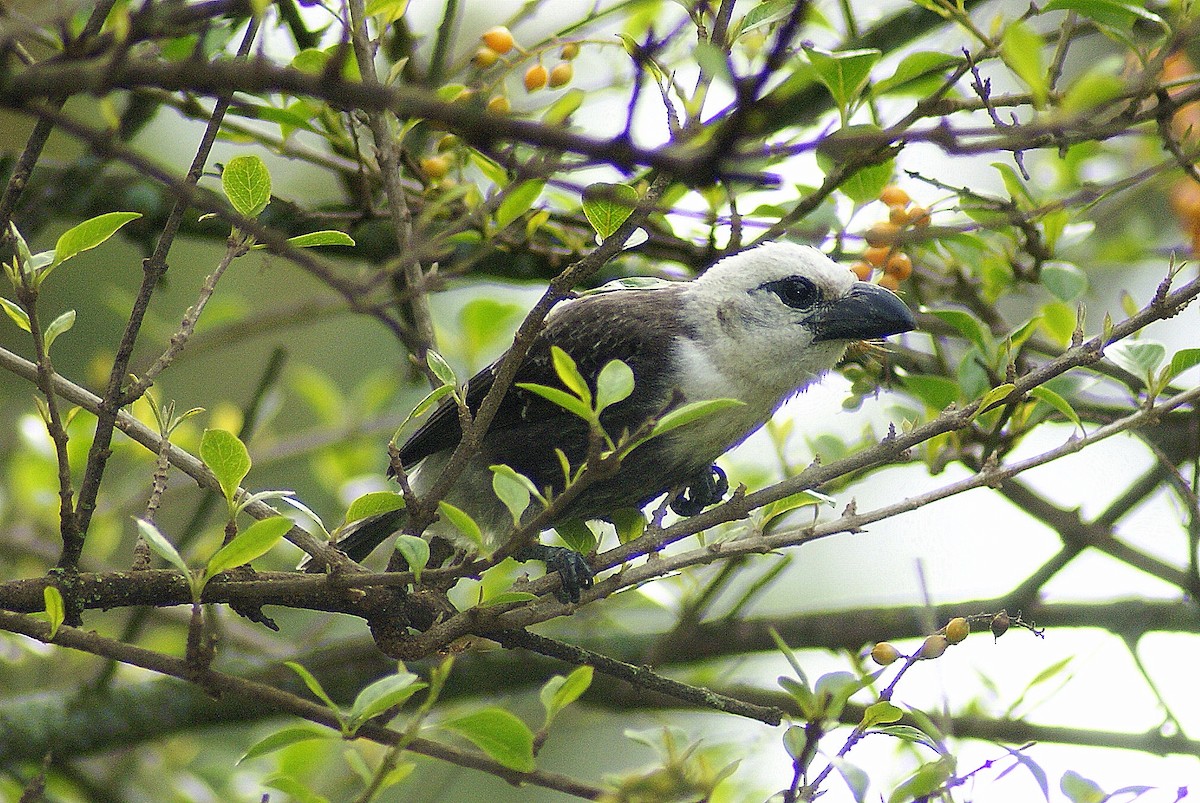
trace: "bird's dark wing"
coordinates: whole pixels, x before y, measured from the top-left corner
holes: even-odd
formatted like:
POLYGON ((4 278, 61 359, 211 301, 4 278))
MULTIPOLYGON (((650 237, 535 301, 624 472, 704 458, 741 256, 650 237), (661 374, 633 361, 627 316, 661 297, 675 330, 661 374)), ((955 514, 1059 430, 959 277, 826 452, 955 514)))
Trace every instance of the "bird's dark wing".
MULTIPOLYGON (((683 286, 668 286, 660 289, 609 291, 577 299, 556 310, 534 342, 514 381, 562 387, 552 364, 550 345, 557 345, 569 354, 594 390, 597 374, 612 359, 627 362, 635 376, 635 389, 630 398, 607 409, 601 419, 612 437, 634 430, 671 400, 670 363, 677 338, 691 334, 679 313, 678 297, 683 286)), ((515 387, 508 390, 487 433, 484 450, 488 459, 508 464, 542 484, 554 484, 552 474, 560 473, 553 449, 561 447, 574 464, 582 459, 586 444, 586 425, 581 419, 532 393, 515 387)), ((428 456, 456 446, 461 436, 457 409, 452 399, 446 399, 400 449, 401 461, 408 467, 428 456)), ((492 386, 496 363, 473 376, 467 387, 467 404, 474 414, 492 386)))

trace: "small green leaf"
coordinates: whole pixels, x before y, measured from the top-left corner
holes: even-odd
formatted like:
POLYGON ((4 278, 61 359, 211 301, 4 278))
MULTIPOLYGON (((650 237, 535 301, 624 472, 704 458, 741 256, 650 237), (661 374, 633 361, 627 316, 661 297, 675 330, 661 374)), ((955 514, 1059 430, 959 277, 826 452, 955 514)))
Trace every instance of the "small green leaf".
POLYGON ((224 166, 221 177, 222 188, 226 196, 236 211, 248 218, 255 218, 264 210, 270 201, 271 189, 271 180, 269 172, 263 160, 255 155, 242 155, 230 159, 224 166))
POLYGON ((628 543, 642 536, 647 526, 647 521, 644 513, 639 508, 629 507, 611 511, 610 518, 616 530, 620 544, 628 543))
POLYGON ((1152 377, 1154 373, 1166 358, 1166 348, 1160 343, 1151 340, 1133 341, 1126 340, 1109 346, 1104 353, 1114 363, 1138 377, 1145 379, 1152 377))
POLYGON ((146 540, 147 544, 153 552, 179 570, 186 576, 190 577, 190 570, 178 552, 153 523, 140 518, 135 521, 141 535, 146 540))
POLYGON ((503 229, 523 215, 529 210, 540 195, 545 185, 545 180, 537 179, 527 181, 507 190, 506 195, 497 208, 495 214, 496 224, 499 229, 503 229))
POLYGON ((494 493, 504 504, 511 514, 514 526, 519 526, 523 515, 530 504, 532 495, 528 485, 513 476, 516 472, 506 466, 490 466, 493 473, 493 479, 492 484, 494 493))
POLYGON ((377 491, 364 494, 353 501, 348 508, 346 515, 346 524, 355 521, 368 517, 398 510, 405 508, 405 501, 402 495, 391 491, 377 491))
POLYGON ((881 51, 873 49, 868 49, 833 52, 807 46, 805 52, 818 77, 830 92, 838 106, 844 109, 857 99, 868 79, 871 70, 881 57, 881 51))
POLYGON ((206 566, 203 579, 207 581, 217 574, 232 568, 246 564, 263 555, 276 545, 293 525, 292 519, 281 516, 272 516, 256 522, 238 535, 214 554, 206 566))
POLYGON ((888 803, 904 803, 916 799, 927 798, 942 787, 954 772, 955 763, 952 756, 942 756, 936 760, 925 764, 920 767, 894 790, 888 799, 888 803))
POLYGON ((535 767, 533 752, 533 735, 525 723, 508 711, 495 707, 489 707, 445 722, 443 726, 466 738, 494 760, 506 767, 518 772, 531 772, 535 767))
POLYGON ((761 510, 760 527, 765 529, 775 519, 787 513, 800 508, 824 504, 834 506, 836 502, 835 498, 810 490, 806 490, 795 493, 764 506, 761 510))
POLYGON ((729 64, 729 56, 723 49, 708 41, 698 41, 693 48, 693 55, 698 65, 707 75, 725 85, 731 87, 735 84, 729 64))
POLYGON ((589 422, 594 419, 594 412, 589 404, 584 402, 568 392, 553 387, 532 383, 519 382, 515 383, 517 387, 535 394, 589 422))
POLYGON ((75 226, 63 233, 57 240, 50 267, 54 267, 81 252, 92 249, 106 241, 122 227, 131 221, 143 216, 138 212, 111 212, 94 217, 75 226))
POLYGON ((268 735, 251 746, 238 760, 238 765, 247 760, 263 756, 300 742, 317 739, 329 739, 334 738, 336 734, 332 732, 319 730, 309 727, 293 727, 283 729, 268 735))
POLYGON ((548 107, 542 115, 542 123, 551 126, 560 126, 567 122, 571 115, 580 108, 586 96, 586 91, 576 87, 568 90, 548 107))
POLYGON ((877 96, 902 91, 907 94, 920 91, 930 81, 940 85, 944 80, 944 73, 949 67, 958 63, 960 59, 947 53, 935 51, 921 51, 912 53, 902 59, 892 76, 877 82, 873 85, 872 92, 877 96))
POLYGON ((556 675, 547 681, 540 690, 539 696, 546 713, 544 728, 549 726, 553 719, 567 706, 579 698, 591 685, 594 672, 592 666, 584 665, 578 667, 567 676, 556 675))
POLYGON ((44 343, 45 349, 47 353, 58 336, 67 331, 74 325, 76 318, 76 311, 71 309, 56 317, 46 329, 44 333, 44 343))
POLYGON ((577 519, 572 519, 559 522, 554 526, 555 531, 565 544, 573 550, 586 555, 596 548, 598 540, 595 534, 584 520, 577 519))
POLYGON ((1060 300, 1066 302, 1070 302, 1079 298, 1087 291, 1089 283, 1087 275, 1076 266, 1065 262, 1053 261, 1044 263, 1040 275, 1040 283, 1044 286, 1060 300))
POLYGON ((582 197, 582 208, 585 216, 602 241, 615 233, 636 208, 639 198, 636 190, 626 184, 594 183, 584 189, 582 197))
POLYGON ((426 352, 426 361, 429 368, 435 376, 443 385, 447 385, 456 388, 458 384, 456 374, 445 359, 437 352, 431 349, 426 352))
POLYGON ((1069 770, 1062 775, 1060 782, 1060 789, 1072 803, 1102 803, 1110 799, 1100 786, 1093 781, 1073 771, 1069 770))
POLYGON ((991 333, 983 323, 973 314, 963 310, 953 309, 934 309, 922 308, 922 312, 933 315, 954 328, 966 339, 977 347, 985 355, 991 355, 994 351, 995 344, 991 333))
POLYGON ((597 413, 629 397, 634 390, 635 380, 632 369, 624 362, 620 360, 612 360, 603 367, 597 378, 596 400, 595 404, 597 413))
POLYGON ((1047 73, 1043 59, 1044 38, 1023 22, 1013 22, 1004 32, 1001 44, 1001 56, 1010 69, 1028 86, 1034 99, 1034 105, 1039 108, 1044 104, 1048 94, 1047 73))
POLYGON ((1043 11, 1067 10, 1074 11, 1102 25, 1130 32, 1137 21, 1150 22, 1166 30, 1168 27, 1163 18, 1146 9, 1144 3, 1123 2, 1123 0, 1051 0, 1044 6, 1043 11))
POLYGON ((939 411, 958 401, 959 393, 958 383, 944 377, 932 375, 914 375, 901 376, 901 383, 904 389, 923 402, 928 409, 939 411))
POLYGON ((396 673, 377 680, 366 687, 357 695, 348 716, 351 727, 355 730, 361 724, 393 707, 403 704, 416 692, 427 687, 427 683, 421 682, 418 676, 402 669, 396 673))
POLYGON ((1185 348, 1177 351, 1172 357, 1167 369, 1166 382, 1169 382, 1191 368, 1200 365, 1200 348, 1185 348))
POLYGON ((53 641, 65 619, 65 604, 61 592, 56 586, 46 585, 43 589, 43 595, 45 610, 50 627, 49 638, 53 641))
POLYGON ((438 504, 440 514, 446 520, 471 542, 476 545, 482 551, 484 541, 481 529, 471 516, 461 509, 441 499, 438 504))
POLYGON ((940 753, 941 749, 937 742, 929 735, 923 731, 910 725, 890 725, 876 728, 874 732, 891 736, 916 744, 922 744, 940 753))
POLYGON ((981 398, 977 410, 977 415, 987 411, 994 405, 998 404, 1005 399, 1011 394, 1015 387, 1012 383, 1004 383, 985 392, 981 398))
POLYGON ((1045 386, 1037 386, 1030 391, 1030 396, 1049 405, 1058 411, 1082 431, 1083 427, 1080 418, 1066 399, 1054 391, 1045 386))
POLYGON ((741 400, 729 398, 703 400, 689 403, 667 413, 658 421, 652 429, 650 437, 657 437, 687 424, 730 408, 745 405, 741 400))
POLYGON ((234 500, 239 486, 251 468, 251 460, 244 444, 233 434, 225 430, 213 429, 206 429, 202 436, 199 452, 201 458, 217 479, 225 497, 231 504, 234 500))
POLYGON ((29 318, 26 312, 16 303, 4 297, 0 297, 0 304, 10 319, 20 328, 27 332, 31 332, 31 326, 29 318))
POLYGON ((287 660, 284 665, 288 667, 300 677, 312 694, 324 703, 329 709, 335 713, 340 721, 344 721, 343 715, 340 709, 325 691, 315 676, 299 663, 287 660))
POLYGON ((574 359, 564 350, 557 346, 551 346, 552 361, 556 374, 565 387, 590 407, 592 399, 592 394, 587 382, 579 371, 574 359))
POLYGON ((870 780, 868 775, 864 770, 842 758, 836 757, 830 758, 830 763, 837 768, 850 790, 856 803, 865 803, 870 785, 870 780))
POLYGON ((866 708, 862 719, 858 727, 864 731, 880 724, 888 724, 896 722, 902 718, 903 714, 902 710, 887 700, 880 700, 866 708))
POLYGON ((322 230, 288 238, 287 242, 294 247, 303 248, 322 246, 355 246, 355 241, 348 234, 335 230, 322 230))
POLYGON ((423 570, 428 564, 430 553, 429 543, 420 537, 402 533, 397 537, 395 548, 405 560, 414 577, 414 583, 419 584, 423 570))

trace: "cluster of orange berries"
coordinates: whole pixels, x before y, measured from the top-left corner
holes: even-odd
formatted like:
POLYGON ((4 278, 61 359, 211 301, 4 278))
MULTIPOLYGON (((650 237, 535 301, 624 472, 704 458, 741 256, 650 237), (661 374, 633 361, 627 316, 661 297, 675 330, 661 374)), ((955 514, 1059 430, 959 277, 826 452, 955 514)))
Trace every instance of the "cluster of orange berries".
MULTIPOLYGON (((559 52, 560 60, 551 70, 539 62, 529 67, 523 77, 523 84, 527 92, 533 92, 548 86, 552 89, 559 88, 569 83, 573 78, 573 68, 570 62, 579 54, 580 46, 575 41, 563 44, 559 52)), ((480 69, 486 69, 497 63, 501 56, 507 54, 517 47, 513 34, 504 26, 498 26, 488 30, 481 35, 482 46, 474 54, 472 61, 480 69)), ((511 107, 508 101, 502 94, 489 99, 488 110, 497 113, 507 113, 511 107)))
POLYGON ((905 227, 924 228, 930 226, 930 211, 924 207, 913 205, 907 192, 899 186, 889 185, 882 190, 879 198, 889 209, 889 220, 874 223, 863 235, 868 246, 863 252, 861 260, 850 267, 860 280, 869 281, 876 268, 882 271, 877 284, 893 291, 898 289, 900 283, 912 275, 913 267, 912 259, 900 249, 898 241, 900 233, 905 227))

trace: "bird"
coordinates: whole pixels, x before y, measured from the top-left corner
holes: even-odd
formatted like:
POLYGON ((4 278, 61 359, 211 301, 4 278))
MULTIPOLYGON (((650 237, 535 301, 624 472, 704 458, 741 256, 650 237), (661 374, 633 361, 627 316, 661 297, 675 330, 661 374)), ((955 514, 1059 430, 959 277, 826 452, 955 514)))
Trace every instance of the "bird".
MULTIPOLYGON (((446 501, 469 514, 482 530, 485 549, 495 549, 512 530, 513 516, 494 491, 492 465, 507 465, 553 496, 566 485, 559 452, 574 469, 586 461, 591 440, 588 421, 522 385, 563 386, 554 368, 554 346, 570 356, 594 393, 600 370, 616 359, 631 368, 635 386, 626 398, 604 409, 599 418, 604 430, 617 442, 689 402, 732 398, 739 402, 640 444, 624 456, 614 472, 607 472, 569 500, 551 523, 605 519, 619 509, 640 508, 671 492, 671 508, 681 515, 693 515, 724 498, 729 482, 714 461, 762 426, 785 401, 804 390, 840 361, 851 341, 880 339, 915 329, 913 313, 893 291, 862 280, 814 247, 776 240, 723 257, 691 281, 663 281, 650 288, 600 289, 555 305, 531 345, 476 452, 446 495, 446 501)), ((399 459, 418 497, 433 485, 461 438, 459 410, 453 398, 445 398, 399 449, 399 459)), ((514 552, 519 560, 539 559, 560 576, 559 600, 577 602, 593 578, 585 558, 572 550, 533 542, 514 552)), ((404 509, 351 522, 338 535, 334 545, 359 562, 406 523, 404 509)), ((474 414, 493 383, 499 359, 466 382, 465 403, 474 414)), ((479 549, 446 520, 438 520, 427 530, 467 550, 479 549)), ((523 514, 527 522, 541 507, 535 500, 523 514)))

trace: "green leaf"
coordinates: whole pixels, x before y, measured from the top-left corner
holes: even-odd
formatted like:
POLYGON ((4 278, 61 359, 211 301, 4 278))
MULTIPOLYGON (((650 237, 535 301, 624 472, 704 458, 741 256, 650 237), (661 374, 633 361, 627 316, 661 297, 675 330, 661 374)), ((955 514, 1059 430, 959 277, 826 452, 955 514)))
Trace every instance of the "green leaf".
POLYGON ((939 85, 943 82, 943 74, 949 67, 958 63, 960 59, 947 53, 934 51, 921 51, 912 53, 902 59, 892 76, 877 82, 873 86, 872 91, 877 96, 902 90, 906 93, 919 92, 924 95, 925 81, 932 81, 939 85))
POLYGON ((1071 770, 1064 773, 1060 781, 1060 789, 1072 803, 1103 803, 1110 798, 1097 783, 1071 770))
POLYGON ((942 756, 937 760, 924 764, 894 790, 888 799, 888 803, 901 803, 930 796, 944 785, 954 772, 954 761, 952 756, 942 756))
POLYGON ((856 803, 865 803, 870 784, 869 776, 864 770, 846 760, 835 756, 830 759, 830 763, 837 769, 850 789, 856 803))
POLYGON ((1169 382, 1181 374, 1193 367, 1200 364, 1200 348, 1185 348, 1179 350, 1173 355, 1169 364, 1165 378, 1166 382, 1169 382))
POLYGON ((45 610, 50 627, 49 638, 53 641, 65 619, 65 604, 61 592, 56 586, 46 585, 43 589, 43 597, 45 610))
POLYGON ((1133 26, 1138 21, 1150 22, 1166 29, 1167 25, 1161 17, 1147 10, 1144 3, 1121 2, 1122 0, 1051 0, 1044 7, 1042 11, 1071 10, 1102 25, 1129 31, 1133 26))
POLYGON ((266 553, 277 544, 293 525, 292 519, 281 516, 272 516, 256 522, 239 534, 210 558, 204 572, 205 581, 219 573, 250 562, 266 553))
POLYGON ((519 382, 514 384, 519 388, 531 392, 572 413, 589 422, 593 420, 595 416, 591 406, 570 393, 556 388, 534 383, 519 382))
POLYGON ((881 51, 873 49, 866 49, 834 52, 808 47, 805 51, 819 79, 828 89, 840 108, 845 109, 856 99, 866 84, 871 70, 881 57, 881 51))
POLYGON ((63 233, 57 240, 50 266, 51 268, 84 251, 92 249, 106 241, 122 227, 131 221, 143 216, 138 212, 111 212, 94 217, 75 226, 63 233))
POLYGON ((708 41, 698 41, 693 48, 693 55, 698 65, 704 73, 728 87, 734 86, 734 78, 728 62, 729 56, 723 49, 708 41))
POLYGON ((423 570, 428 564, 430 553, 429 543, 420 537, 402 533, 397 537, 395 548, 405 560, 414 577, 414 583, 419 584, 423 570))
POLYGON ((398 510, 405 508, 405 501, 402 495, 391 491, 377 491, 363 494, 351 503, 346 514, 346 524, 368 517, 398 510))
POLYGON ((31 325, 27 313, 16 303, 4 297, 0 297, 0 304, 10 319, 20 328, 27 332, 31 332, 31 325))
POLYGON ((59 335, 67 331, 74 325, 76 318, 76 311, 71 309, 56 317, 46 329, 44 333, 44 346, 47 353, 59 335))
POLYGON ((1023 179, 1012 166, 1001 162, 994 162, 990 165, 999 172, 1006 189, 1014 203, 1025 209, 1031 208, 1034 204, 1034 200, 1023 179))
POLYGON ((535 767, 533 752, 533 734, 524 722, 508 711, 495 707, 490 707, 445 722, 443 726, 466 738, 491 758, 506 767, 518 772, 531 772, 535 767))
POLYGON ((455 389, 458 384, 455 373, 446 360, 437 352, 431 349, 426 352, 426 361, 430 370, 443 385, 448 385, 455 389))
POLYGON ((551 353, 553 365, 558 377, 565 387, 590 407, 592 400, 592 395, 588 383, 579 371, 574 359, 564 350, 557 346, 551 346, 551 353))
POLYGON ((594 672, 592 666, 584 665, 578 667, 567 676, 556 675, 546 682, 539 692, 539 697, 546 712, 545 727, 549 726, 554 718, 567 706, 579 698, 591 685, 594 672))
POLYGON ((877 199, 883 188, 891 181, 895 171, 894 158, 884 158, 873 163, 864 163, 864 147, 860 140, 865 137, 869 138, 884 133, 878 126, 867 124, 845 126, 822 140, 816 152, 816 159, 819 168, 828 175, 846 165, 852 166, 855 170, 838 185, 839 189, 856 203, 864 203, 877 199))
POLYGON ((984 393, 980 400, 976 415, 980 414, 989 410, 993 405, 997 405, 1011 394, 1015 387, 1013 383, 1005 383, 990 389, 984 393))
POLYGON ((572 519, 556 523, 554 528, 559 537, 573 550, 586 555, 596 548, 598 540, 595 534, 584 520, 577 519, 572 519))
POLYGON ((616 509, 610 513, 610 518, 616 530, 620 544, 628 543, 642 536, 646 528, 647 522, 645 515, 640 509, 632 507, 616 509))
POLYGON ((251 460, 244 444, 233 434, 227 431, 218 429, 206 429, 202 436, 199 452, 201 458, 218 481, 226 500, 233 503, 239 486, 251 468, 251 460))
POLYGON ((545 180, 537 179, 523 182, 507 191, 506 195, 497 208, 495 215, 497 227, 502 230, 529 210, 540 195, 545 185, 545 180))
POLYGON ((543 112, 542 119, 543 123, 550 126, 560 126, 566 123, 572 114, 580 108, 586 96, 586 92, 578 87, 573 87, 565 92, 562 96, 557 99, 543 112))
POLYGON ((889 701, 881 700, 866 707, 862 720, 857 727, 864 731, 880 724, 888 724, 896 722, 903 717, 903 711, 889 701))
POLYGON ((378 680, 365 687, 357 696, 348 715, 351 728, 355 729, 369 719, 405 702, 416 692, 427 687, 427 683, 421 682, 418 676, 405 670, 401 670, 378 680))
POLYGON ((238 765, 247 760, 263 756, 297 743, 317 739, 330 739, 336 737, 334 732, 319 730, 309 727, 293 727, 279 730, 269 735, 252 745, 238 760, 238 765))
POLYGON ((355 246, 355 241, 347 234, 337 230, 322 230, 288 238, 287 242, 294 247, 303 248, 322 246, 355 246))
POLYGON ((479 297, 464 304, 458 316, 458 321, 466 343, 466 351, 470 354, 479 354, 487 349, 501 337, 511 335, 512 326, 523 314, 523 309, 520 305, 487 297, 479 297))
POLYGON ((1009 67, 1029 88, 1034 99, 1034 105, 1039 108, 1044 104, 1048 94, 1047 73, 1043 58, 1044 41, 1041 35, 1023 22, 1011 23, 1004 32, 1001 44, 1001 57, 1009 67))
POLYGON ((932 315, 953 327, 966 339, 977 347, 985 355, 993 354, 995 347, 994 340, 990 331, 975 315, 964 310, 950 309, 934 309, 922 308, 921 311, 932 315))
POLYGON ((593 183, 584 189, 582 197, 582 208, 585 216, 602 241, 615 233, 632 213, 639 200, 637 190, 625 184, 593 183))
POLYGON ((685 425, 730 408, 745 405, 741 400, 729 398, 702 400, 689 403, 669 412, 662 416, 652 429, 649 438, 657 437, 685 425))
MULTIPOLYGON (((429 392, 424 398, 415 405, 402 424, 400 430, 410 421, 424 415, 444 397, 454 393, 456 389, 454 385, 443 384, 429 392)), ((399 433, 398 429, 397 436, 392 439, 397 440, 399 433)))
POLYGON ((312 694, 324 703, 329 709, 335 713, 340 721, 344 721, 344 716, 340 709, 325 691, 315 676, 299 663, 288 660, 285 665, 298 675, 312 694))
POLYGON ((1105 355, 1113 362, 1122 368, 1140 378, 1147 379, 1151 377, 1166 358, 1166 348, 1160 343, 1150 340, 1132 341, 1126 340, 1109 346, 1105 351, 1105 355))
POLYGON ((941 376, 929 375, 906 375, 901 377, 901 383, 907 391, 925 403, 927 409, 940 411, 959 400, 959 388, 956 382, 941 376))
POLYGON ((457 529, 465 537, 482 551, 484 541, 481 529, 471 516, 461 509, 441 499, 438 503, 440 515, 457 529))
POLYGON ((519 526, 523 515, 530 504, 532 495, 527 481, 523 482, 515 476, 517 472, 509 467, 497 465, 488 467, 493 471, 493 491, 509 511, 512 517, 514 526, 519 526))
POLYGON ((895 737, 905 741, 926 746, 937 752, 942 752, 940 747, 936 741, 926 733, 918 728, 903 724, 901 725, 890 725, 876 728, 873 732, 895 737))
POLYGON ((1040 283, 1063 302, 1070 302, 1079 298, 1087 291, 1089 283, 1086 274, 1076 266, 1065 262, 1053 261, 1044 263, 1040 275, 1040 283))
POLYGON ((599 413, 608 407, 629 397, 634 390, 635 380, 632 369, 624 362, 620 360, 612 360, 603 367, 597 378, 596 403, 596 412, 599 413))
POLYGON ((1064 416, 1082 431, 1083 426, 1079 417, 1067 400, 1057 393, 1045 386, 1037 386, 1030 391, 1030 396, 1051 406, 1064 416))
POLYGON ((230 159, 224 166, 221 177, 222 188, 226 196, 236 211, 248 218, 255 218, 264 210, 270 201, 271 189, 271 180, 268 169, 262 159, 255 155, 242 155, 230 159))
POLYGON ((1080 113, 1109 102, 1119 97, 1126 89, 1126 84, 1119 76, 1120 69, 1114 71, 1111 64, 1105 64, 1099 69, 1092 69, 1077 78, 1067 89, 1059 106, 1060 111, 1066 114, 1080 113))
POLYGON ((760 512, 760 527, 765 529, 775 519, 791 511, 804 507, 826 504, 832 506, 836 505, 836 500, 832 497, 810 490, 805 490, 790 495, 764 506, 760 512))
POLYGON ((182 572, 185 576, 190 577, 190 569, 173 545, 165 538, 154 523, 139 518, 135 521, 140 533, 154 553, 182 572))

